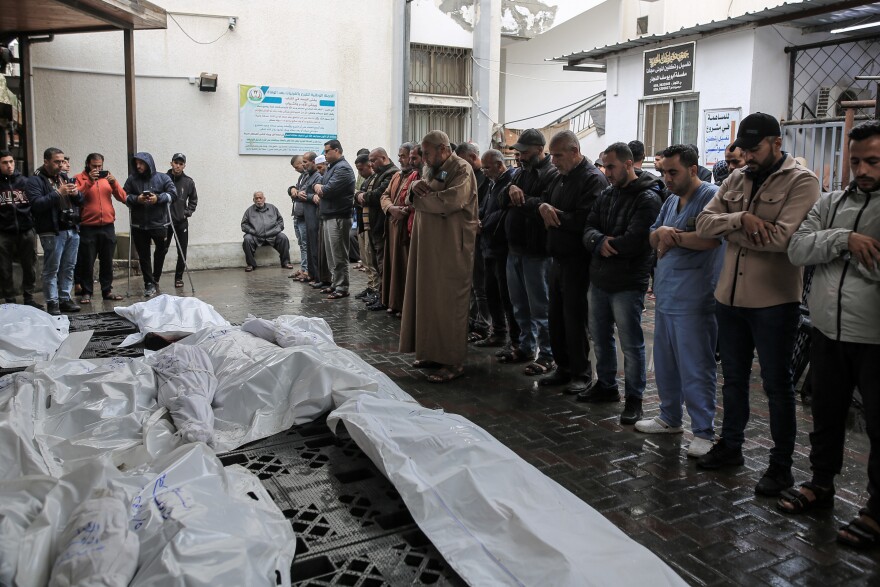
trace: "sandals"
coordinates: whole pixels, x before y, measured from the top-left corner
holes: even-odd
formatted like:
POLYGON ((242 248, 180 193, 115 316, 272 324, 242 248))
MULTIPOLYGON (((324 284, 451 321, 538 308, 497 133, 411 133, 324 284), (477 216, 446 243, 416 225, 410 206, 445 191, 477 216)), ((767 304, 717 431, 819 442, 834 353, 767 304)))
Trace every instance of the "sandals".
POLYGON ((108 294, 103 294, 102 297, 104 300, 113 301, 120 301, 124 299, 125 298, 121 295, 112 293, 106 293, 108 294))
POLYGON ((82 304, 90 304, 91 302, 91 296, 87 295, 84 295, 80 298, 79 303, 82 304))
POLYGON ((335 289, 332 287, 325 287, 320 290, 320 293, 326 294, 330 294, 335 292, 335 289))
POLYGON ((474 343, 486 339, 488 336, 482 333, 473 331, 475 332, 470 332, 467 336, 468 343, 474 343))
POLYGON ((837 542, 853 548, 862 550, 875 546, 880 540, 880 532, 861 520, 862 516, 874 519, 872 514, 866 508, 859 511, 859 518, 856 518, 847 524, 841 527, 837 535, 837 542), (856 538, 846 537, 842 532, 845 532, 856 538))
POLYGON ((300 270, 299 270, 288 276, 288 278, 294 279, 298 279, 301 276, 303 272, 300 270))
POLYGON ((184 287, 184 283, 183 280, 175 280, 174 285, 175 288, 182 288, 184 287))
POLYGON ((346 292, 334 291, 328 295, 327 298, 328 299, 332 300, 346 298, 350 296, 349 292, 346 292))
POLYGON ((523 363, 532 360, 533 356, 528 355, 519 349, 514 349, 509 352, 497 355, 499 363, 523 363))
POLYGON ((438 368, 442 366, 442 364, 433 361, 427 360, 417 360, 412 363, 412 367, 419 369, 431 369, 438 368))
POLYGON ((814 499, 810 500, 807 496, 795 488, 788 488, 781 493, 776 505, 778 510, 784 513, 793 515, 805 513, 815 509, 829 509, 833 507, 835 492, 833 488, 822 488, 810 482, 801 483, 801 487, 808 489, 814 494, 814 499), (791 507, 784 505, 789 503, 791 507))
POLYGON ((282 268, 287 269, 293 269, 294 267, 295 266, 291 263, 286 263, 288 264, 282 264, 282 268))
POLYGON ((304 272, 296 279, 300 282, 303 283, 308 283, 312 281, 311 277, 308 273, 304 272))
POLYGON ((255 268, 252 266, 248 265, 245 269, 245 272, 250 272, 254 271, 255 268))
POLYGON ((427 376, 427 381, 433 383, 446 383, 464 375, 464 366, 458 366, 456 367, 444 367, 436 372, 427 376))
POLYGON ((543 375, 555 369, 556 365, 552 358, 540 357, 525 368, 524 373, 527 375, 532 376, 543 375))

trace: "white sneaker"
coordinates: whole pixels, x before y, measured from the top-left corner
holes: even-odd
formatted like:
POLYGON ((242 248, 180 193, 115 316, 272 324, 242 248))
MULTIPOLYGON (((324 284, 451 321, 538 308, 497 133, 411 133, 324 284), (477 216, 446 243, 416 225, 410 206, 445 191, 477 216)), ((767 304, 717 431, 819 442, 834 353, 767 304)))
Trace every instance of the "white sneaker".
POLYGON ((669 425, 658 416, 653 417, 655 418, 640 420, 635 425, 635 430, 645 433, 652 434, 671 434, 682 433, 682 426, 674 427, 669 425))
POLYGON ((697 458, 704 455, 709 452, 714 445, 714 442, 710 440, 698 437, 694 437, 687 450, 687 456, 697 458))

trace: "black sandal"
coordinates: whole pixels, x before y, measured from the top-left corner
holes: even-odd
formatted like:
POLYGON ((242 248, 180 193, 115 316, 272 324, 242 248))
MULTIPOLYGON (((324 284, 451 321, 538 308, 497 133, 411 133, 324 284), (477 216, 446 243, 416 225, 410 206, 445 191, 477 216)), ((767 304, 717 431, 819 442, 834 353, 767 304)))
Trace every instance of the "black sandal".
POLYGON ((533 360, 532 356, 526 354, 517 348, 507 353, 498 356, 498 363, 522 363, 533 360))
POLYGON ((784 513, 793 515, 805 513, 815 509, 829 509, 833 507, 835 492, 833 488, 822 488, 810 482, 804 482, 800 486, 810 490, 814 495, 814 499, 810 500, 805 494, 794 488, 789 488, 780 493, 780 497, 776 505, 778 510, 784 513), (792 508, 785 507, 784 503, 791 504, 792 508))
POLYGON ((552 358, 540 357, 525 368, 524 373, 530 376, 544 375, 555 369, 556 365, 552 358))
POLYGON ((861 520, 860 517, 865 516, 874 519, 873 515, 866 508, 859 511, 859 518, 856 518, 849 523, 841 527, 837 535, 837 542, 856 549, 867 549, 876 545, 880 539, 880 532, 861 520), (855 540, 845 536, 840 532, 845 532, 857 538, 855 540))

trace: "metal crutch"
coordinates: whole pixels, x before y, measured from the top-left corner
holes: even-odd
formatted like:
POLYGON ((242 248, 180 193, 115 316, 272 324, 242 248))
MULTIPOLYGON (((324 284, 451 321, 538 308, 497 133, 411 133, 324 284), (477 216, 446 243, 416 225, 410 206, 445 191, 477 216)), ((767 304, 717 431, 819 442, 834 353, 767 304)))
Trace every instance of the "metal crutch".
POLYGON ((190 271, 189 270, 187 260, 179 243, 170 208, 170 202, 166 204, 166 205, 173 235, 177 251, 184 263, 185 272, 189 280, 191 287, 191 291, 194 296, 195 293, 194 286, 190 271))
POLYGON ((126 298, 130 298, 130 279, 131 273, 132 251, 133 244, 132 233, 132 229, 131 227, 132 223, 131 208, 127 206, 129 214, 129 231, 128 254, 127 275, 126 298))

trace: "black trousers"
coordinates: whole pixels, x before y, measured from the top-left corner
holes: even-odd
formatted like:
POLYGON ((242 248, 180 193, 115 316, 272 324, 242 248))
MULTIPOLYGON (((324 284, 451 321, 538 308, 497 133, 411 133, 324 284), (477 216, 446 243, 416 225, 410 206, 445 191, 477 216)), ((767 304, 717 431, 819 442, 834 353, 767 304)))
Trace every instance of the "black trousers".
POLYGON ((310 275, 313 279, 317 279, 319 282, 329 284, 332 280, 329 265, 328 255, 324 245, 323 230, 324 232, 323 221, 319 218, 318 237, 317 260, 318 271, 310 275))
POLYGON ((870 446, 867 469, 869 498, 867 508, 875 519, 880 520, 880 345, 842 342, 831 339, 813 328, 810 356, 810 369, 812 389, 812 402, 813 430, 810 434, 811 449, 810 460, 813 473, 813 483, 821 487, 832 487, 834 478, 842 469, 847 418, 855 387, 859 388, 864 409, 870 446))
POLYGON ((513 307, 509 296, 506 271, 507 263, 507 255, 496 255, 489 257, 484 257, 486 294, 488 309, 492 319, 492 331, 494 335, 503 337, 509 335, 510 344, 517 345, 521 334, 519 326, 513 314, 513 307))
POLYGON ((304 204, 304 216, 306 224, 307 250, 307 263, 309 276, 313 279, 318 280, 321 272, 319 258, 320 248, 320 227, 321 223, 316 206, 304 204))
POLYGON ((290 260, 289 249, 289 240, 285 233, 282 232, 274 237, 268 238, 260 238, 250 234, 245 234, 243 241, 243 249, 246 259, 246 263, 252 267, 257 268, 257 263, 255 257, 255 253, 258 247, 264 245, 272 246, 279 254, 280 258, 280 262, 282 266, 289 264, 290 260))
POLYGON ((102 295, 107 295, 112 291, 113 273, 113 261, 117 242, 114 225, 109 224, 105 225, 95 226, 80 225, 80 241, 76 269, 76 282, 80 284, 83 295, 93 296, 94 290, 94 264, 97 257, 99 264, 99 279, 102 295))
POLYGON ((153 270, 154 265, 158 266, 165 255, 165 245, 168 227, 145 230, 131 226, 131 239, 139 258, 139 263, 145 286, 158 283, 158 278, 154 277, 153 270), (154 251, 153 261, 151 264, 150 248, 151 242, 155 248, 154 251))
POLYGON ((373 257, 376 267, 375 267, 379 277, 380 288, 381 288, 382 278, 384 268, 385 244, 386 240, 384 231, 382 231, 380 235, 375 235, 373 230, 367 231, 368 241, 371 246, 373 253, 373 257))
POLYGON ((590 345, 588 331, 588 307, 587 294, 589 287, 588 262, 581 258, 561 259, 553 258, 548 278, 549 306, 548 318, 552 351, 559 369, 576 377, 592 379, 592 370, 589 358, 590 345))
POLYGON ((177 254, 177 258, 175 270, 175 281, 182 281, 185 267, 184 259, 186 256, 188 241, 188 221, 184 220, 183 222, 174 225, 174 230, 169 226, 166 237, 165 246, 161 256, 157 255, 155 265, 154 274, 157 284, 163 271, 164 261, 166 254, 174 245, 174 235, 176 230, 178 244, 183 254, 175 247, 174 249, 177 254))
POLYGON ((480 235, 477 235, 475 245, 474 264, 472 274, 472 284, 469 309, 469 332, 484 334, 489 333, 491 315, 489 310, 486 289, 486 272, 480 239, 480 235))
POLYGON ((0 232, 0 287, 2 298, 11 299, 15 297, 16 292, 13 280, 13 261, 18 261, 22 269, 22 282, 21 287, 24 300, 33 300, 35 286, 37 257, 36 250, 36 235, 34 229, 30 229, 21 233, 8 233, 0 232))

